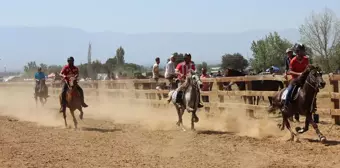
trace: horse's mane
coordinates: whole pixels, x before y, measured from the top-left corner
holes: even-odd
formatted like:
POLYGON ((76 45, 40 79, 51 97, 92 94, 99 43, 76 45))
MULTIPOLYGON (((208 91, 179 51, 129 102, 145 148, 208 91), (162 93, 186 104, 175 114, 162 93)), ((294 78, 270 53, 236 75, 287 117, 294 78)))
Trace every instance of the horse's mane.
POLYGON ((296 82, 297 82, 302 85, 304 84, 307 78, 311 71, 317 69, 317 67, 313 65, 308 65, 308 66, 297 79, 296 82))

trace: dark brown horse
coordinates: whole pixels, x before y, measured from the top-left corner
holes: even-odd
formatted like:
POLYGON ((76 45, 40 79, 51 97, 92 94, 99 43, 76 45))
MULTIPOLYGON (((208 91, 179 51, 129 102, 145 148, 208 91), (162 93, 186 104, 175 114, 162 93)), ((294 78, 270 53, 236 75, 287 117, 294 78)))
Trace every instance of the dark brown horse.
MULTIPOLYGON (((81 99, 79 91, 77 89, 77 83, 76 78, 72 77, 71 76, 69 83, 67 83, 68 87, 68 89, 66 93, 66 98, 67 106, 70 110, 70 112, 73 118, 75 128, 76 130, 77 126, 78 123, 75 117, 74 112, 75 110, 79 110, 80 112, 79 118, 82 120, 83 118, 83 113, 81 99)), ((65 127, 67 127, 66 115, 66 111, 64 111, 63 114, 64 119, 65 123, 65 127)), ((60 103, 62 103, 62 95, 61 93, 59 97, 60 99, 60 103)))
MULTIPOLYGON (((284 88, 284 85, 282 81, 274 80, 253 80, 255 81, 250 81, 252 87, 251 90, 254 91, 277 91, 284 88)), ((238 71, 237 70, 228 68, 225 72, 225 77, 230 77, 243 76, 247 75, 245 73, 238 71)), ((246 83, 243 81, 239 81, 237 82, 233 82, 238 86, 239 90, 246 90, 246 83)), ((257 100, 257 106, 260 98, 260 96, 243 96, 245 103, 246 101, 246 97, 252 98, 253 100, 257 100)), ((272 99, 273 99, 270 95, 268 98, 268 99, 271 105, 272 103, 272 99)), ((228 87, 230 90, 230 83, 224 83, 229 85, 228 87)))
POLYGON ((38 103, 38 97, 43 107, 44 105, 47 101, 47 89, 48 89, 45 83, 45 79, 42 79, 40 80, 35 81, 37 82, 36 89, 35 87, 36 91, 34 96, 36 103, 36 107, 38 103))
MULTIPOLYGON (((296 131, 301 134, 308 131, 309 125, 311 123, 317 134, 321 142, 326 142, 326 137, 322 134, 318 128, 317 124, 313 121, 312 116, 313 106, 314 100, 316 96, 320 89, 324 88, 326 83, 323 81, 321 70, 318 66, 314 66, 310 65, 302 74, 299 78, 293 81, 295 83, 303 87, 296 92, 298 93, 292 95, 292 101, 289 105, 287 110, 283 111, 281 110, 283 118, 281 128, 282 131, 286 125, 291 134, 291 138, 288 140, 294 140, 294 136, 299 140, 297 135, 291 129, 288 119, 294 115, 300 114, 301 115, 306 115, 305 126, 306 127, 302 128, 296 127, 296 131)), ((283 89, 274 95, 273 106, 267 111, 271 112, 277 109, 282 109, 284 102, 286 89, 283 89)))

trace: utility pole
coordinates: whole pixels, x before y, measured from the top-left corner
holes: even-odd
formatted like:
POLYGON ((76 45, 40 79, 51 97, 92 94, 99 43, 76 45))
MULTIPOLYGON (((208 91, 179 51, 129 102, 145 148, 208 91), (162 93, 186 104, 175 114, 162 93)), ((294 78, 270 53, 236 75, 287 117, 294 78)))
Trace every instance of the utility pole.
POLYGON ((88 60, 87 67, 88 77, 90 77, 93 81, 94 75, 92 72, 92 65, 91 64, 92 60, 91 59, 92 55, 91 51, 92 53, 91 49, 92 51, 91 42, 89 42, 88 51, 88 60))

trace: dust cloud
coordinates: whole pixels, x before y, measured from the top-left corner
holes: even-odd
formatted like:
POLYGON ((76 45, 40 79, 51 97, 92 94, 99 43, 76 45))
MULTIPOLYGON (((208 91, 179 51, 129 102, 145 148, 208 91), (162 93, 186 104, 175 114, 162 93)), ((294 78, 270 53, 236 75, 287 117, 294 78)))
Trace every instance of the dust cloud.
MULTIPOLYGON (((97 100, 88 101, 90 107, 84 109, 84 120, 86 124, 86 119, 106 120, 121 124, 136 124, 145 129, 152 130, 179 130, 176 125, 177 119, 177 115, 176 111, 173 107, 169 106, 169 108, 153 108, 148 105, 138 104, 122 99, 113 99, 112 97, 102 96, 97 100)), ((23 87, 7 87, 5 88, 0 88, 0 115, 10 116, 18 119, 18 120, 34 122, 41 126, 63 127, 64 125, 62 116, 58 111, 59 105, 58 100, 54 97, 49 98, 47 103, 43 108, 39 103, 37 108, 33 96, 33 88, 23 87)), ((247 136, 257 138, 263 138, 273 136, 282 136, 285 134, 277 128, 277 122, 267 117, 263 117, 260 119, 251 119, 246 116, 245 109, 240 108, 238 109, 227 109, 221 113, 216 111, 212 114, 208 116, 206 112, 202 109, 197 114, 200 120, 195 126, 197 130, 221 131, 226 132, 232 132, 240 136, 247 136)), ((185 112, 183 119, 184 126, 188 129, 190 128, 190 113, 185 112)), ((71 125, 71 115, 67 112, 67 117, 71 125)), ((258 112, 262 113, 266 112, 258 112)))

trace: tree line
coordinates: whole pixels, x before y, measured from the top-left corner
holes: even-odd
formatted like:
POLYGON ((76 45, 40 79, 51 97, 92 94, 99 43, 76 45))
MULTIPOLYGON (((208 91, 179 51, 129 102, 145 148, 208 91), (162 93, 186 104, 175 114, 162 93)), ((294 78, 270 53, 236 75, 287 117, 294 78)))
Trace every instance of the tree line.
MULTIPOLYGON (((252 42, 251 45, 252 57, 248 61, 241 53, 228 53, 221 56, 221 62, 219 66, 223 69, 228 68, 236 69, 242 71, 246 69, 250 65, 255 72, 261 72, 272 66, 276 66, 282 69, 285 65, 284 58, 286 49, 293 47, 294 43, 304 43, 307 47, 307 53, 312 62, 320 65, 325 72, 334 72, 340 69, 340 20, 332 10, 325 8, 324 12, 316 13, 314 12, 306 18, 304 23, 299 28, 301 38, 299 42, 292 42, 282 37, 276 32, 271 32, 261 39, 252 42)), ((149 68, 133 63, 126 63, 124 58, 125 50, 120 46, 116 51, 115 56, 108 58, 106 62, 102 63, 98 60, 92 61, 90 65, 86 64, 79 64, 80 74, 83 77, 87 77, 92 76, 89 71, 90 69, 92 74, 103 73, 111 74, 115 72, 125 75, 131 75, 137 72, 145 72, 149 68)), ((42 67, 47 73, 60 72, 62 67, 58 65, 37 64, 35 61, 27 63, 24 68, 27 75, 32 75, 36 70, 38 66, 42 67)), ((176 52, 173 54, 176 60, 175 65, 184 60, 184 54, 176 52)), ((201 63, 196 63, 198 71, 203 67, 208 69, 211 67, 205 62, 201 63)))

